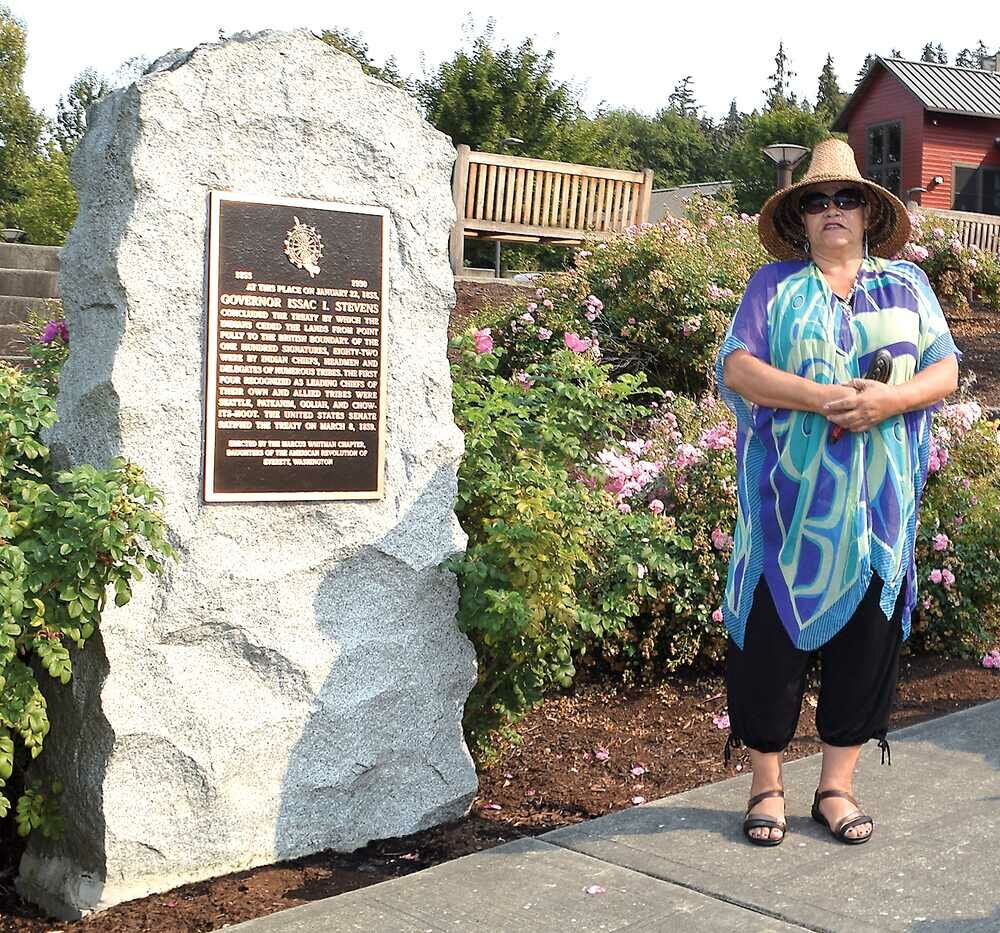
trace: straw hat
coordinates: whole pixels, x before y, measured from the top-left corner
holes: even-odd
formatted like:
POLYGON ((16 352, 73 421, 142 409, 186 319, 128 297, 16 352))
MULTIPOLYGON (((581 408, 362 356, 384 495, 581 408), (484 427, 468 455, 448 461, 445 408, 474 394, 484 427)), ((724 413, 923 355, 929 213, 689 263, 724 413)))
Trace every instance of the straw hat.
POLYGON ((848 143, 836 138, 828 138, 815 145, 807 172, 800 181, 773 194, 761 208, 758 224, 760 239, 766 250, 778 259, 803 259, 808 255, 805 249, 806 232, 797 206, 802 189, 814 183, 837 181, 856 183, 865 189, 869 207, 868 246, 870 255, 891 257, 900 251, 909 238, 911 226, 908 211, 900 199, 887 189, 862 176, 858 168, 853 150, 848 143))

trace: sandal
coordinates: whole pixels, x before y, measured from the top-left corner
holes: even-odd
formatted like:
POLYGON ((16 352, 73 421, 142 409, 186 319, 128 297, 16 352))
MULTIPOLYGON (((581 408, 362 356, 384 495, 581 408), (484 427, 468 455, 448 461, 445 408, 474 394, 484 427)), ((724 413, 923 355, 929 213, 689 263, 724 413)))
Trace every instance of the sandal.
POLYGON ((821 791, 817 788, 812 806, 812 815, 813 819, 825 826, 832 834, 837 839, 848 844, 858 844, 868 841, 874 830, 874 820, 868 815, 862 812, 858 801, 849 793, 842 790, 830 789, 821 791), (819 810, 819 800, 833 796, 838 796, 846 798, 855 805, 856 809, 848 814, 838 822, 835 828, 830 826, 829 822, 819 810), (866 822, 871 823, 872 827, 868 833, 854 836, 844 835, 847 829, 866 822))
POLYGON ((762 799, 773 796, 784 796, 783 788, 778 788, 764 791, 751 797, 747 806, 747 813, 743 822, 743 833, 753 843, 757 845, 772 846, 780 844, 784 840, 786 833, 786 820, 765 816, 749 817, 749 811, 762 799), (766 836, 756 837, 750 834, 749 830, 760 827, 765 827, 781 829, 781 837, 773 838, 769 832, 766 836))

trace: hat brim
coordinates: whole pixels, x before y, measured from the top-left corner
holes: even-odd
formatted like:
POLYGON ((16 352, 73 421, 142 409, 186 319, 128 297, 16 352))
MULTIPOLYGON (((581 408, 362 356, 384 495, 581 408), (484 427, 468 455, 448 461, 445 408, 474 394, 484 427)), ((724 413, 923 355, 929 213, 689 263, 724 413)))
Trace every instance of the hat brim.
POLYGON ((889 258, 898 253, 909 239, 911 231, 909 212, 900 199, 887 189, 867 179, 860 179, 838 174, 815 176, 782 189, 770 196, 761 209, 758 221, 759 236, 763 246, 773 257, 782 260, 807 258, 808 254, 805 248, 806 234, 798 209, 798 192, 814 184, 834 181, 863 186, 869 194, 870 220, 868 228, 868 246, 870 254, 889 258))

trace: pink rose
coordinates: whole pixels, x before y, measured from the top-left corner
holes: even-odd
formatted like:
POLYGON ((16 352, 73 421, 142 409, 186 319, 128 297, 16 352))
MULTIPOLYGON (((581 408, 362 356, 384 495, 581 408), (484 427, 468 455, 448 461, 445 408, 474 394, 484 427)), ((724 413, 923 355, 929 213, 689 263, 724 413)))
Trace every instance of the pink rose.
POLYGON ((493 349, 494 345, 491 335, 491 328, 487 327, 474 331, 475 348, 477 353, 485 353, 489 352, 493 349))
POLYGON ((939 568, 935 568, 930 572, 929 577, 930 581, 936 584, 940 583, 942 579, 942 572, 939 568))
POLYGON ((576 353, 581 353, 587 351, 592 346, 592 341, 588 339, 581 339, 576 333, 570 332, 564 333, 564 342, 567 348, 576 353))

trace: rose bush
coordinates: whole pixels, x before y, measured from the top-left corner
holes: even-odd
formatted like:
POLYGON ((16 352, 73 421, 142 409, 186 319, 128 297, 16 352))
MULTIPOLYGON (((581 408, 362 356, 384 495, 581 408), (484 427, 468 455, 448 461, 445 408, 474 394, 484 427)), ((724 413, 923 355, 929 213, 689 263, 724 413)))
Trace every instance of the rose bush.
POLYGON ((55 375, 67 354, 69 334, 59 319, 34 326, 42 340, 30 350, 35 365, 27 372, 0 365, 0 667, 0 817, 6 817, 12 803, 4 791, 9 781, 23 790, 16 804, 17 831, 24 836, 37 827, 46 835, 59 833, 61 826, 57 801, 59 787, 26 778, 26 766, 42 752, 49 725, 46 701, 38 679, 43 673, 63 685, 70 683, 75 652, 83 649, 97 630, 109 598, 120 606, 130 600, 133 586, 146 572, 160 573, 172 551, 158 507, 161 495, 146 482, 140 467, 118 458, 101 470, 87 464, 68 471, 55 470, 40 434, 55 422, 55 375))
MULTIPOLYGON (((473 747, 480 754, 488 753, 493 729, 507 730, 555 685, 570 686, 586 646, 624 628, 661 581, 676 575, 686 542, 653 512, 624 515, 597 455, 627 438, 630 428, 650 415, 644 396, 660 394, 639 375, 612 376, 591 338, 580 337, 591 305, 542 288, 538 292, 534 320, 514 325, 511 347, 495 342, 496 328, 481 328, 450 341, 460 358, 453 366, 455 416, 465 435, 465 453, 460 467, 456 513, 469 538, 466 551, 443 562, 460 581, 459 624, 476 646, 480 675, 465 708, 465 727, 473 747), (523 364, 510 372, 509 352, 523 364)), ((512 320, 501 331, 510 335, 512 320)))
POLYGON ((929 476, 920 512, 917 547, 920 599, 914 619, 912 637, 913 649, 940 652, 967 658, 977 656, 995 644, 1000 631, 1000 544, 1000 439, 997 422, 986 418, 980 404, 964 389, 958 402, 944 407, 935 414, 929 457, 929 476))
POLYGON ((898 256, 919 264, 925 271, 932 287, 942 305, 961 311, 969 310, 969 296, 976 296, 994 309, 1000 310, 1000 259, 995 253, 983 251, 977 247, 965 247, 959 236, 957 223, 950 218, 932 211, 910 212, 911 237, 898 256))

